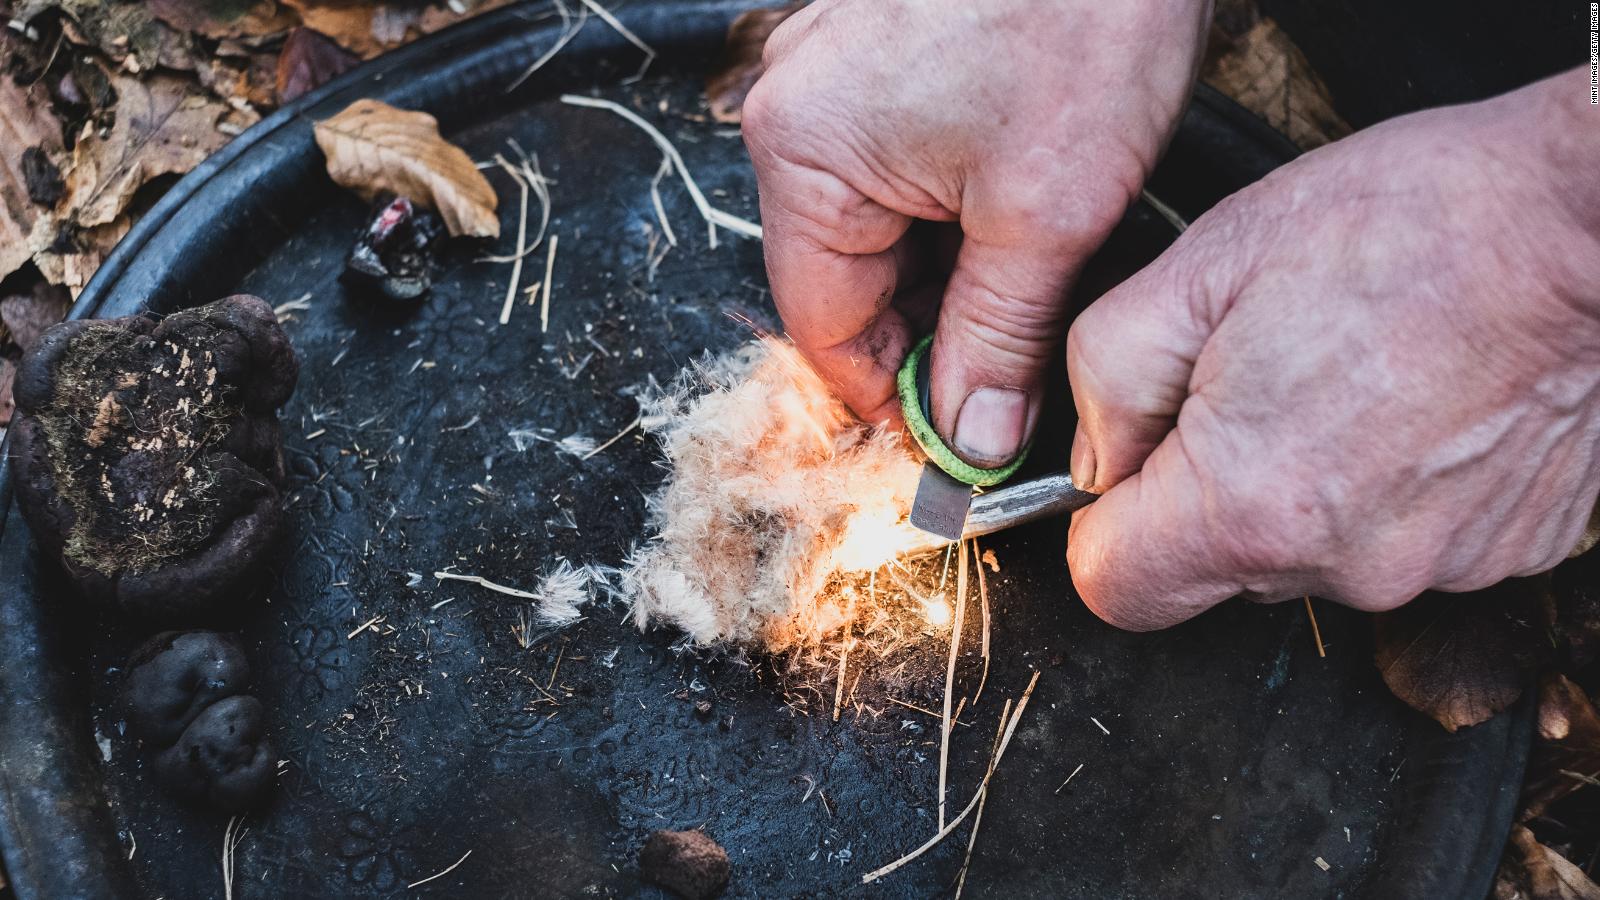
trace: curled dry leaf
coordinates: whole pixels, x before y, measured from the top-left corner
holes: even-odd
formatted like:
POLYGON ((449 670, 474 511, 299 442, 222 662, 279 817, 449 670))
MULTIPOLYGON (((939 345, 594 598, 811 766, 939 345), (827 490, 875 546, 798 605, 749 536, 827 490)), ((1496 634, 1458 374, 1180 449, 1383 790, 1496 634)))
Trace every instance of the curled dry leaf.
POLYGON ((360 99, 330 119, 315 123, 315 137, 327 158, 327 170, 334 181, 370 200, 384 190, 435 208, 453 236, 497 237, 500 225, 495 213, 497 198, 492 187, 463 150, 441 138, 435 118, 425 113, 401 110, 376 100, 360 99))
POLYGON ((729 28, 722 57, 717 68, 707 79, 706 92, 711 114, 716 121, 727 123, 741 122, 743 103, 750 90, 763 72, 762 57, 765 44, 773 31, 787 18, 805 6, 804 0, 798 0, 782 6, 749 10, 736 17, 729 28))
POLYGON ((353 67, 359 62, 359 58, 326 36, 310 28, 302 27, 294 29, 285 41, 277 61, 276 74, 276 90, 278 103, 287 103, 312 90, 353 67))
MULTIPOLYGON (((231 112, 229 105, 201 93, 184 79, 159 73, 141 79, 119 74, 113 77, 117 95, 114 124, 106 134, 91 130, 79 139, 64 174, 68 193, 65 203, 72 224, 85 228, 112 223, 122 214, 138 189, 157 175, 186 173, 230 140, 219 128, 219 122, 231 112)), ((255 116, 246 113, 239 125, 252 124, 255 116)))
POLYGON ((1497 877, 1493 895, 1496 900, 1600 900, 1600 888, 1576 865, 1551 848, 1541 844, 1529 828, 1519 825, 1513 828, 1497 877))
POLYGON ((303 25, 319 32, 364 60, 461 20, 507 4, 511 0, 457 0, 451 3, 423 4, 407 0, 351 2, 347 0, 283 0, 284 4, 297 12, 303 25))
POLYGON ((1548 577, 1511 579, 1486 590, 1465 594, 1429 593, 1396 610, 1376 615, 1376 661, 1385 682, 1400 700, 1437 720, 1449 731, 1480 723, 1509 706, 1522 694, 1548 647, 1547 611, 1548 577))
POLYGON ((30 184, 30 169, 37 169, 39 164, 27 162, 31 156, 41 154, 54 165, 64 154, 60 126, 48 109, 48 98, 41 84, 29 89, 22 88, 8 76, 0 74, 0 279, 5 278, 24 264, 30 256, 28 238, 38 220, 46 214, 46 210, 32 200, 39 184, 30 184))
POLYGON ((1521 819, 1527 821, 1543 814, 1552 805, 1580 788, 1594 789, 1588 779, 1600 779, 1600 714, 1582 688, 1564 676, 1557 674, 1547 676, 1542 686, 1538 714, 1539 740, 1531 756, 1523 790, 1521 819))

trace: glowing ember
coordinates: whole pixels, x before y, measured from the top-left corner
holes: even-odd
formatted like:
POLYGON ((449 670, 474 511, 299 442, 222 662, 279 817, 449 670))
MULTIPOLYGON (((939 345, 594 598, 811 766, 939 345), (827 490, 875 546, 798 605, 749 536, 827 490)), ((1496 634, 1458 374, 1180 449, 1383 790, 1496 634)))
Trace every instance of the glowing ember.
POLYGON ((938 628, 943 628, 950 625, 952 617, 952 611, 948 602, 941 596, 935 596, 924 601, 922 610, 924 617, 929 624, 938 628))
POLYGON ((855 607, 833 585, 840 574, 872 571, 891 560, 913 532, 906 519, 920 469, 899 437, 858 423, 787 343, 765 338, 719 360, 697 366, 675 384, 642 399, 641 425, 659 438, 671 472, 661 490, 649 501, 650 523, 658 537, 635 553, 624 570, 624 588, 640 628, 662 621, 681 627, 695 643, 761 641, 773 650, 814 642, 843 625, 855 607))

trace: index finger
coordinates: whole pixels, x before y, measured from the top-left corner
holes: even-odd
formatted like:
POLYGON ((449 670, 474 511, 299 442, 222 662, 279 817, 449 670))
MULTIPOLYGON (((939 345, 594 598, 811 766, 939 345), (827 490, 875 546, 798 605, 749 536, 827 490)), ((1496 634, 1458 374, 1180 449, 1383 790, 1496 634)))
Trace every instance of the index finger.
POLYGON ((872 423, 899 420, 894 381, 896 370, 908 351, 912 333, 904 316, 891 306, 904 260, 901 240, 910 226, 910 217, 878 204, 832 173, 785 159, 769 149, 758 130, 752 135, 746 118, 747 140, 756 169, 769 283, 788 335, 843 402, 863 420, 872 423))

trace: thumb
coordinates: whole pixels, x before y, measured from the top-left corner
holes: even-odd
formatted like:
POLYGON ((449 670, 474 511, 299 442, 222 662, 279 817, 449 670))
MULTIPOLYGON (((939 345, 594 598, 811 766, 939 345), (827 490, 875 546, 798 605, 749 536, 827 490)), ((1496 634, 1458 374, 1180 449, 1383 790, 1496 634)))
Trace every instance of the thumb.
POLYGON ((1079 419, 1071 455, 1071 473, 1075 485, 1101 494, 1135 473, 1174 426, 1188 392, 1196 362, 1221 313, 1206 300, 1209 293, 1199 280, 1180 275, 1184 241, 1181 237, 1162 257, 1093 303, 1074 321, 1068 334, 1066 353, 1069 382, 1079 419))
POLYGON ((1057 354, 1066 323, 1066 293, 1080 261, 1072 255, 1039 248, 1019 248, 980 242, 969 236, 962 245, 941 306, 931 356, 931 411, 933 424, 952 450, 966 461, 981 468, 994 468, 1009 463, 1029 440, 1037 422, 1044 371, 1057 354))

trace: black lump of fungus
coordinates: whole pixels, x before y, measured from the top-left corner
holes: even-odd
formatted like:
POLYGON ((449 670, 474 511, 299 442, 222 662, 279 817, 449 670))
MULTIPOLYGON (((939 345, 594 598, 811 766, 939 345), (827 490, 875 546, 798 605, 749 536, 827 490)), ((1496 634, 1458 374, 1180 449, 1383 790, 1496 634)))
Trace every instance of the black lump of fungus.
POLYGON ((205 709, 219 701, 247 691, 251 674, 243 649, 232 635, 207 631, 159 633, 131 655, 121 697, 133 735, 161 749, 173 745, 205 709))
POLYGON ((253 590, 282 525, 281 493, 285 478, 280 427, 275 413, 293 391, 299 363, 270 306, 257 297, 237 295, 157 320, 144 316, 66 322, 47 330, 19 367, 14 389, 16 412, 11 426, 13 481, 22 511, 43 553, 58 560, 77 589, 137 617, 180 628, 233 620, 253 590))
POLYGON ((436 251, 445 233, 444 225, 437 215, 416 205, 407 198, 383 194, 376 203, 369 224, 350 252, 346 260, 345 281, 362 290, 377 293, 392 300, 409 301, 421 298, 431 287, 436 251))
POLYGON ((157 778, 169 791, 185 799, 231 814, 244 812, 256 805, 265 797, 275 781, 275 752, 264 731, 264 709, 255 697, 237 695, 222 699, 205 708, 183 732, 176 743, 156 756, 153 767, 157 778))
POLYGON ((721 893, 728 884, 731 872, 729 857, 724 849, 714 840, 698 829, 681 831, 660 830, 652 833, 639 854, 640 875, 647 881, 667 889, 688 900, 706 900, 721 893))

